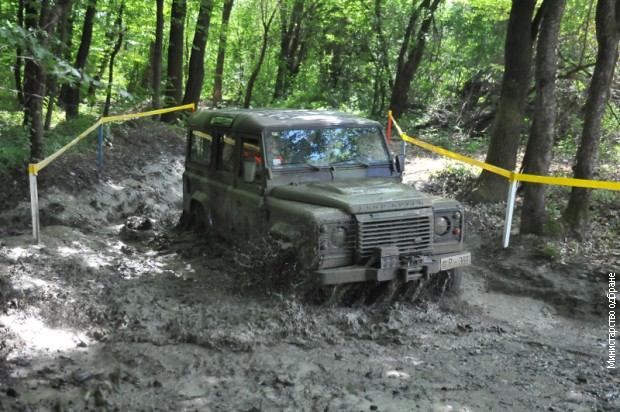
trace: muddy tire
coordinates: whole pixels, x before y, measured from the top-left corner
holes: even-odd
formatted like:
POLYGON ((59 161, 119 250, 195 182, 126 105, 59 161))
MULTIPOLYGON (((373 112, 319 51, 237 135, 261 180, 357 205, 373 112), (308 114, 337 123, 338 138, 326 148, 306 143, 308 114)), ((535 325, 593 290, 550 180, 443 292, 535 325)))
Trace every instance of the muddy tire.
POLYGON ((462 268, 456 268, 452 269, 438 273, 431 282, 433 291, 440 295, 447 295, 454 296, 459 295, 461 291, 462 277, 462 268))
POLYGON ((198 203, 193 203, 189 214, 186 221, 186 228, 196 233, 206 233, 209 228, 209 220, 206 212, 203 206, 198 203))

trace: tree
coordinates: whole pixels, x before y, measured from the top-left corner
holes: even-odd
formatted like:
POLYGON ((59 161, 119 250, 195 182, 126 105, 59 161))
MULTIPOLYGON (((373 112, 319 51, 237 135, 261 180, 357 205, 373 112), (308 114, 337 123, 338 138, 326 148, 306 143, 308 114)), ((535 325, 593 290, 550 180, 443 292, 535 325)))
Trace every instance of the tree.
POLYGON ((316 11, 321 4, 318 0, 311 3, 306 8, 306 0, 295 0, 289 10, 290 1, 280 7, 281 32, 280 35, 280 47, 278 59, 278 68, 274 90, 273 99, 276 100, 283 97, 286 97, 291 78, 296 76, 299 72, 301 64, 307 54, 309 45, 305 28, 313 18, 316 11))
POLYGON ((197 106, 200 96, 204 80, 204 64, 205 50, 208 38, 210 26, 210 20, 213 9, 213 0, 202 0, 197 20, 194 38, 189 64, 189 71, 184 98, 183 99, 183 104, 193 103, 197 106))
POLYGON ((391 74, 389 55, 389 47, 385 38, 383 27, 382 4, 382 0, 375 0, 373 14, 372 26, 376 36, 378 45, 378 57, 373 59, 376 69, 375 85, 373 95, 372 114, 379 114, 384 112, 385 99, 387 94, 385 81, 383 81, 384 76, 387 77, 387 87, 390 91, 394 89, 394 80, 391 74))
POLYGON ((156 110, 161 108, 161 88, 162 68, 163 48, 164 12, 164 0, 156 0, 156 26, 155 39, 153 51, 153 57, 151 66, 152 68, 152 107, 156 110))
POLYGON ((253 88, 262 67, 268 44, 270 28, 277 11, 280 5, 280 0, 278 0, 270 13, 268 11, 268 0, 260 0, 261 23, 263 28, 262 43, 259 58, 252 72, 248 82, 243 106, 246 108, 250 107, 253 88))
MULTIPOLYGON (((65 45, 70 41, 70 37, 72 34, 72 27, 73 21, 70 17, 70 8, 68 8, 61 17, 58 27, 58 42, 53 46, 53 51, 56 56, 63 56, 66 58, 70 56, 70 52, 65 45)), ((47 96, 47 107, 44 126, 44 130, 48 130, 50 129, 55 102, 57 94, 58 82, 58 77, 55 73, 47 76, 46 82, 47 96)))
POLYGON ((31 44, 26 51, 26 61, 24 71, 24 124, 28 130, 31 147, 31 161, 37 161, 45 157, 45 147, 43 139, 42 100, 45 93, 45 85, 46 73, 44 63, 36 57, 44 55, 48 51, 49 41, 60 17, 70 5, 73 0, 61 0, 50 9, 47 2, 40 3, 39 0, 24 0, 24 8, 25 16, 24 20, 25 28, 36 36, 37 44, 31 44))
MULTIPOLYGON (((524 163, 524 171, 531 174, 547 176, 551 164, 556 120, 556 108, 555 77, 557 66, 557 45, 560 25, 567 0, 550 0, 542 16, 540 35, 538 41, 535 68, 536 98, 533 123, 526 151, 524 163)), ((521 233, 531 233, 543 235, 546 227, 546 216, 545 201, 546 185, 531 183, 525 185, 523 205, 521 219, 521 233)))
POLYGON ((103 116, 105 117, 109 116, 113 80, 114 64, 116 56, 120 50, 122 45, 124 35, 123 20, 123 14, 125 6, 124 3, 122 3, 119 10, 118 16, 115 22, 115 27, 118 34, 117 41, 111 53, 109 61, 108 80, 105 105, 104 110, 103 116))
POLYGON ((234 0, 225 0, 223 6, 222 19, 219 38, 217 58, 216 61, 216 67, 214 75, 214 84, 212 96, 212 106, 217 108, 222 98, 222 82, 226 50, 226 45, 228 37, 228 27, 234 0))
POLYGON ((87 94, 90 101, 94 101, 96 89, 100 87, 102 83, 101 81, 105 73, 109 66, 109 60, 117 40, 118 30, 115 24, 118 17, 118 15, 112 21, 113 16, 112 13, 105 13, 106 18, 104 24, 105 28, 105 34, 103 37, 102 53, 97 70, 88 88, 87 94))
MULTIPOLYGON (((505 52, 505 65, 499 102, 491 133, 491 139, 485 162, 509 170, 514 170, 516 165, 516 157, 519 144, 525 106, 530 80, 530 71, 532 56, 532 48, 537 32, 541 11, 545 7, 546 1, 541 6, 536 18, 532 21, 537 0, 513 0, 507 30, 505 52)), ((506 199, 508 183, 505 178, 494 173, 483 170, 470 197, 473 202, 499 202, 506 199)))
MULTIPOLYGON (((183 60, 184 24, 187 6, 186 0, 173 0, 172 4, 168 51, 167 74, 167 84, 165 92, 166 100, 166 106, 171 107, 181 104, 183 89, 183 60)), ((178 112, 171 112, 162 114, 161 121, 171 123, 177 120, 178 116, 178 112)))
POLYGON ((83 75, 82 71, 84 70, 90 49, 92 38, 94 19, 96 11, 96 0, 89 0, 86 11, 83 24, 82 35, 75 62, 74 67, 80 74, 80 78, 76 79, 74 84, 69 84, 65 85, 65 89, 63 95, 63 99, 65 106, 67 120, 72 119, 77 117, 79 112, 80 94, 80 88, 83 75))
POLYGON ((418 7, 413 10, 410 16, 408 25, 405 32, 398 59, 394 84, 390 101, 390 107, 395 118, 399 117, 405 112, 408 102, 408 96, 410 85, 416 73, 421 62, 426 43, 426 37, 430 29, 433 17, 436 10, 442 0, 427 0, 423 0, 418 7), (418 22, 421 16, 423 20, 417 29, 418 22), (415 32, 415 41, 411 40, 415 32))
MULTIPOLYGON (((23 61, 22 52, 23 52, 22 48, 19 44, 16 48, 16 56, 15 65, 12 69, 14 74, 15 86, 17 93, 19 104, 23 107, 25 103, 25 100, 23 92, 22 77, 22 69, 23 61)), ((18 3, 17 22, 19 27, 22 28, 24 27, 24 0, 19 0, 18 3)))
MULTIPOLYGON (((618 44, 620 37, 620 3, 616 0, 599 0, 596 9, 596 36, 598 44, 597 58, 584 109, 584 121, 581 140, 576 157, 576 164, 574 168, 574 177, 580 179, 593 179, 598 154, 601 131, 601 123, 609 98, 609 92, 618 54, 618 44)), ((571 230, 572 234, 578 237, 586 228, 591 197, 591 190, 583 188, 572 187, 568 205, 563 215, 563 219, 571 230)))

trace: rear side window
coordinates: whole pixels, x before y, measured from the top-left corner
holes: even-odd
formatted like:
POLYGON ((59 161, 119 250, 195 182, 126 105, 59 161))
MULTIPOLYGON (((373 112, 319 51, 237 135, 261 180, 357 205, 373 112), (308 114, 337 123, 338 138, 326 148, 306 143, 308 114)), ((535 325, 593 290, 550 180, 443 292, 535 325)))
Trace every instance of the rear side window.
POLYGON ((194 130, 191 135, 190 158, 191 160, 208 166, 211 164, 211 158, 213 143, 213 137, 206 133, 194 130))
POLYGON ((219 169, 222 170, 232 172, 234 169, 234 157, 235 145, 236 143, 234 138, 227 134, 224 134, 219 137, 220 149, 220 156, 219 169))

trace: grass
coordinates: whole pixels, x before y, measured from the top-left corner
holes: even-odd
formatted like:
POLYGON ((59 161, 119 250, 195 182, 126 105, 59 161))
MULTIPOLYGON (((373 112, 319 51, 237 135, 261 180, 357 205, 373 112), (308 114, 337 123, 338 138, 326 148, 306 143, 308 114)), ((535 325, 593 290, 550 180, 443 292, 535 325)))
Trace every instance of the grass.
MULTIPOLYGON (((23 115, 21 111, 0 110, 0 171, 26 166, 30 158, 30 142, 28 132, 22 124, 23 120, 23 115)), ((46 155, 49 156, 72 140, 98 120, 95 116, 87 114, 70 121, 55 119, 55 125, 49 130, 44 132, 44 141, 46 149, 46 155)), ((96 140, 89 136, 70 150, 84 151, 91 150, 96 147, 96 140)))
MULTIPOLYGON (((0 172, 22 167, 26 167, 30 160, 30 142, 28 132, 23 125, 23 113, 20 108, 6 108, 0 108, 0 172)), ((80 105, 80 118, 65 121, 64 112, 55 111, 52 117, 50 130, 44 131, 44 140, 46 156, 53 154, 91 126, 100 118, 100 108, 96 106, 92 107, 85 105, 80 105)), ((76 152, 95 151, 97 146, 96 131, 92 133, 70 149, 70 151, 76 152)))

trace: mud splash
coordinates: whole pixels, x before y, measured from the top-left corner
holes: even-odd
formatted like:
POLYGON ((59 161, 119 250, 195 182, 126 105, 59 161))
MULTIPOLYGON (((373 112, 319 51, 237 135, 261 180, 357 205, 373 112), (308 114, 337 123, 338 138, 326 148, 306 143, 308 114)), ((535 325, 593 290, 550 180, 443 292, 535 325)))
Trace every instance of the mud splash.
MULTIPOLYGON (((217 239, 196 236, 174 228, 180 214, 183 140, 181 134, 167 136, 172 143, 152 153, 145 164, 120 167, 118 173, 100 176, 75 192, 57 185, 41 193, 45 218, 40 246, 32 246, 27 225, 18 221, 28 206, 23 204, 0 214, 3 225, 12 222, 14 234, 0 236, 0 410, 215 410, 263 411, 554 410, 617 410, 620 406, 620 376, 605 368, 606 338, 600 304, 605 284, 581 271, 530 259, 527 243, 504 253, 483 240, 489 220, 468 228, 475 265, 465 271, 462 297, 420 301, 416 306, 403 302, 349 306, 308 304, 285 290, 266 288, 259 282, 244 288, 239 279, 239 251, 217 239)), ((134 133, 126 142, 121 135, 113 142, 116 150, 150 137, 149 133, 134 133)), ((256 277, 277 268, 256 267, 256 277)))

